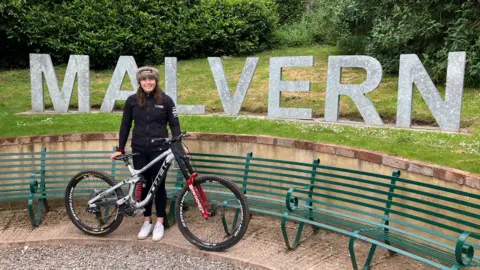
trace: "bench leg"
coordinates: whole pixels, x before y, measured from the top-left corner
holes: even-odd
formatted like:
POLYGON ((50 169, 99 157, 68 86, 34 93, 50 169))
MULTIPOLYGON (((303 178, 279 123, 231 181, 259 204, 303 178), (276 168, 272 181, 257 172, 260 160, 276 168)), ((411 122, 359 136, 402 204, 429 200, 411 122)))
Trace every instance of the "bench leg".
POLYGON ((363 269, 365 270, 369 269, 369 267, 373 259, 375 251, 377 246, 376 244, 372 244, 372 245, 369 252, 366 262, 363 269))
POLYGON ((45 213, 48 213, 50 209, 49 204, 48 206, 47 194, 43 193, 43 195, 42 193, 43 197, 42 201, 45 213))
POLYGON ((226 234, 227 235, 231 235, 231 233, 228 227, 227 221, 226 220, 224 216, 222 216, 222 223, 224 231, 226 234))
POLYGON ((165 218, 164 219, 163 224, 165 228, 168 228, 174 225, 175 223, 175 201, 173 200, 171 200, 169 210, 165 218))
POLYGON ((96 212, 96 219, 99 221, 100 225, 105 225, 107 223, 109 214, 110 211, 108 207, 107 207, 102 215, 102 211, 100 209, 100 212, 96 212))
MULTIPOLYGON (((237 226, 238 220, 240 213, 240 209, 236 209, 235 212, 234 218, 233 220, 231 229, 228 228, 228 223, 225 217, 226 216, 222 214, 222 223, 224 230, 227 235, 231 235, 236 228, 237 226)), ((233 200, 227 200, 222 203, 222 206, 224 209, 228 207, 228 203, 232 201, 233 200)))
MULTIPOLYGON (((396 252, 389 249, 388 250, 389 256, 391 256, 391 257, 396 255, 397 254, 396 252)), ((391 243, 387 240, 383 241, 388 245, 392 246, 391 245, 391 243)))
POLYGON ((35 199, 31 197, 28 201, 28 210, 32 225, 36 227, 40 224, 43 212, 47 213, 49 209, 48 210, 48 206, 47 199, 37 199, 37 210, 35 214, 34 203, 35 199))
POLYGON ((231 235, 236 228, 237 222, 238 224, 238 219, 240 212, 240 211, 238 208, 235 212, 234 220, 233 220, 231 229, 228 228, 228 223, 224 215, 222 215, 222 222, 224 230, 227 235, 231 235))
MULTIPOLYGON (((316 234, 320 231, 320 227, 313 225, 311 225, 312 229, 314 234, 316 234)), ((313 218, 312 221, 314 221, 313 218)))
MULTIPOLYGON (((357 230, 350 238, 349 245, 349 251, 352 263, 353 268, 354 270, 358 270, 358 266, 356 260, 354 248, 354 242, 356 239, 355 235, 359 234, 357 230)), ((364 270, 368 270, 373 258, 374 254, 376 250, 377 245, 376 244, 372 244, 365 264, 363 268, 364 270)))
MULTIPOLYGON (((389 249, 388 250, 389 256, 391 256, 391 257, 397 254, 397 253, 389 249)), ((389 233, 389 229, 388 228, 384 228, 384 232, 388 234, 389 233)), ((388 245, 390 245, 391 247, 391 245, 390 241, 386 240, 384 242, 388 245)), ((389 221, 386 221, 385 224, 388 225, 389 225, 389 221)))
MULTIPOLYGON (((318 233, 320 231, 320 227, 313 225, 311 225, 312 229, 314 234, 318 233)), ((309 220, 314 221, 314 218, 312 216, 312 211, 310 208, 309 213, 309 220)))
POLYGON ((283 217, 282 216, 281 226, 282 232, 284 239, 286 245, 288 249, 295 249, 298 245, 300 241, 300 240, 304 225, 304 222, 300 222, 299 226, 293 245, 290 245, 290 243, 288 235, 286 228, 286 224, 288 213, 285 213, 283 217))
POLYGON ((353 236, 351 236, 349 242, 349 249, 350 257, 352 262, 352 266, 354 270, 358 270, 358 268, 355 255, 354 246, 355 237, 353 236))
POLYGON ((43 202, 44 204, 45 211, 47 214, 50 210, 50 206, 48 204, 48 200, 46 199, 45 198, 43 202))

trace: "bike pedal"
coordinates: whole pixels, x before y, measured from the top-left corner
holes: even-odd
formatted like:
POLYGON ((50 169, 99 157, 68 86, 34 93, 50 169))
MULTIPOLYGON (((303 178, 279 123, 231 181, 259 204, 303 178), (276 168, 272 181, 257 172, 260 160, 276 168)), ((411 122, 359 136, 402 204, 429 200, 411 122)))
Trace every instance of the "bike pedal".
POLYGON ((142 209, 138 209, 134 211, 134 215, 138 215, 137 214, 145 212, 145 208, 140 208, 142 209))

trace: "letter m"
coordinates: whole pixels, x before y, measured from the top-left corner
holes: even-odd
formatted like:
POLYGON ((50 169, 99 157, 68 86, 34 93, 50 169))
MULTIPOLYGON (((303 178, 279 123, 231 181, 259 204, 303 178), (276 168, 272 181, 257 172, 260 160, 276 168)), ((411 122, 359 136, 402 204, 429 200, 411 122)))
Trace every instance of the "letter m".
POLYGON ((62 90, 60 91, 58 82, 54 68, 49 54, 30 54, 30 72, 31 86, 32 112, 42 112, 45 110, 44 97, 44 83, 43 78, 44 76, 54 108, 55 112, 67 112, 69 107, 70 102, 75 80, 78 74, 78 104, 79 112, 90 112, 89 81, 89 57, 85 55, 71 55, 67 67, 63 84, 62 90))

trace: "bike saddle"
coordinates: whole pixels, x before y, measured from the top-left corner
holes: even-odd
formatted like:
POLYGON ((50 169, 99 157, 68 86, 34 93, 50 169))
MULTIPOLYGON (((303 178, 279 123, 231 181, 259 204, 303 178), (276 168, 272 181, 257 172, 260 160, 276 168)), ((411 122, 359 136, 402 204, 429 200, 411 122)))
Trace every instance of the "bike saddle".
POLYGON ((138 153, 132 153, 128 154, 120 155, 114 158, 116 160, 123 160, 128 159, 133 156, 140 154, 138 153))

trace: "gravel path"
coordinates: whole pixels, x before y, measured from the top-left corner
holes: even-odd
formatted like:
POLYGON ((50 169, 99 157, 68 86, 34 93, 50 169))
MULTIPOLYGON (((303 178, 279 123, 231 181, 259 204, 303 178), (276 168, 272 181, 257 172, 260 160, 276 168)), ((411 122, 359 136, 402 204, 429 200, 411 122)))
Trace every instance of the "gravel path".
MULTIPOLYGON (((201 251, 186 240, 175 225, 167 230, 164 238, 159 244, 149 240, 138 241, 136 235, 143 222, 140 218, 125 219, 121 226, 113 233, 107 237, 93 237, 85 235, 76 228, 65 213, 62 201, 48 201, 51 205, 56 202, 62 207, 53 208, 43 217, 41 226, 32 228, 27 210, 7 211, 0 211, 0 269, 151 269, 246 269, 238 266, 263 269, 289 270, 293 269, 316 270, 352 270, 348 249, 349 237, 323 229, 315 234, 309 225, 305 227, 300 244, 296 250, 286 249, 282 233, 279 229, 279 219, 263 215, 254 215, 250 222, 246 235, 238 244, 225 252, 211 253, 201 251)), ((378 248, 372 263, 372 270, 430 270, 437 269, 403 255, 390 256, 384 248, 378 248)), ((355 241, 355 247, 358 262, 364 262, 371 245, 362 241, 355 241)), ((291 238, 295 236, 298 224, 288 221, 287 228, 291 238)))
POLYGON ((0 269, 190 269, 231 269, 240 270, 253 268, 245 268, 222 262, 209 260, 205 258, 189 256, 179 253, 167 250, 161 247, 155 248, 132 246, 83 246, 25 246, 21 248, 0 248, 0 269))

